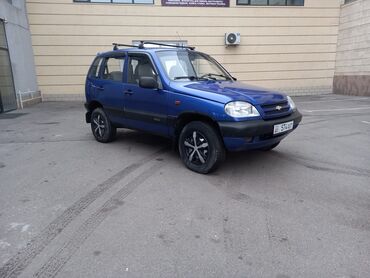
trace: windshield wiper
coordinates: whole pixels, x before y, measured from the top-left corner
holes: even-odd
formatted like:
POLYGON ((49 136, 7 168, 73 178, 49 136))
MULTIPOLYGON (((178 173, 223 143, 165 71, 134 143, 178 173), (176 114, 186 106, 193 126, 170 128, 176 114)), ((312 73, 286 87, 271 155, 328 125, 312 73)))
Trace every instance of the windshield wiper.
POLYGON ((188 79, 192 81, 192 80, 199 79, 195 76, 176 76, 178 77, 174 77, 174 80, 184 79, 188 79))
POLYGON ((225 75, 213 73, 208 73, 203 75, 199 78, 203 78, 207 77, 211 79, 215 80, 217 79, 212 76, 221 77, 222 77, 226 79, 226 80, 230 80, 230 77, 229 77, 225 75))

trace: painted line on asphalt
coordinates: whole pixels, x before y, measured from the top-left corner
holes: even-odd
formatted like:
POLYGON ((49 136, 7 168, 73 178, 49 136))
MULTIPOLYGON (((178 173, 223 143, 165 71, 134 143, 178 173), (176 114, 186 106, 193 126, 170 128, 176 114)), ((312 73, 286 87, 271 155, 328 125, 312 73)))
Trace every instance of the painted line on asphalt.
POLYGON ((314 158, 307 158, 309 157, 293 154, 278 154, 273 152, 269 154, 283 160, 289 161, 312 170, 319 171, 348 175, 360 177, 370 177, 370 170, 362 168, 354 167, 352 165, 348 165, 331 161, 318 159, 314 158))
POLYGON ((370 98, 358 98, 356 99, 334 99, 330 100, 330 99, 325 100, 309 101, 304 101, 300 102, 299 100, 295 101, 298 103, 296 104, 309 103, 317 103, 328 102, 332 102, 349 101, 353 101, 366 100, 370 100, 370 98))
POLYGON ((360 121, 365 124, 369 124, 370 126, 370 122, 366 121, 360 121))
POLYGON ((34 258, 44 250, 54 239, 58 235, 78 216, 92 203, 121 180, 139 168, 158 157, 158 156, 167 152, 168 148, 163 148, 143 158, 136 162, 129 165, 117 173, 98 185, 68 208, 58 217, 55 219, 48 225, 37 235, 21 250, 4 264, 0 269, 0 278, 18 277, 28 265, 30 265, 34 258))
POLYGON ((310 110, 301 110, 304 112, 310 113, 319 112, 323 112, 340 111, 348 111, 365 110, 369 110, 370 108, 370 106, 365 106, 367 107, 361 107, 345 108, 340 108, 326 109, 310 110))

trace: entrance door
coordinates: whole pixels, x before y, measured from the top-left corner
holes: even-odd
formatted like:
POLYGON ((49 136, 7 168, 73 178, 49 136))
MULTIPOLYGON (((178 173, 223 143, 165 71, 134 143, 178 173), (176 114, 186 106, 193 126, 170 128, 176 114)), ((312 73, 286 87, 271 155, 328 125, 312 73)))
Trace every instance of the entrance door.
POLYGON ((3 112, 15 109, 17 108, 16 98, 13 79, 10 61, 5 32, 4 22, 0 19, 0 113, 3 112))

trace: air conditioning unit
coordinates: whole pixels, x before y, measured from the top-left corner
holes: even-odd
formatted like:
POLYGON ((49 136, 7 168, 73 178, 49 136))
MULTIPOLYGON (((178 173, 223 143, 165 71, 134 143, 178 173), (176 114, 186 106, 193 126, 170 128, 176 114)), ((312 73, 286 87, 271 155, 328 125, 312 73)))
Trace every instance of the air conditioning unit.
POLYGON ((240 43, 240 33, 236 32, 232 32, 230 33, 225 33, 225 45, 228 46, 235 45, 239 45, 240 43))

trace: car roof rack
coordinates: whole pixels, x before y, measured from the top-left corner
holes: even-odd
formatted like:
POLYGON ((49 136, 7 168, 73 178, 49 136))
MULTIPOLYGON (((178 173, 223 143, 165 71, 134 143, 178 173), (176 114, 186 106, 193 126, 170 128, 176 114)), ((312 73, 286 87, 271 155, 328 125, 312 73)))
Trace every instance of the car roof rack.
POLYGON ((145 44, 150 44, 160 46, 165 46, 169 47, 182 48, 186 49, 193 50, 196 48, 192 46, 175 45, 171 44, 167 44, 155 42, 149 41, 140 41, 140 44, 138 45, 133 45, 116 43, 112 43, 113 47, 113 50, 118 50, 118 46, 135 47, 140 48, 138 49, 143 49, 145 48, 145 44))
POLYGON ((150 44, 159 46, 163 46, 179 48, 183 48, 193 50, 195 49, 195 47, 189 46, 179 45, 167 44, 155 42, 149 41, 141 41, 138 47, 141 48, 145 48, 145 44, 150 44))
POLYGON ((112 43, 113 47, 113 50, 118 50, 118 46, 135 47, 137 47, 137 45, 122 44, 118 43, 112 43))

